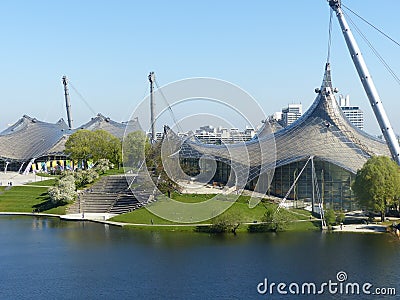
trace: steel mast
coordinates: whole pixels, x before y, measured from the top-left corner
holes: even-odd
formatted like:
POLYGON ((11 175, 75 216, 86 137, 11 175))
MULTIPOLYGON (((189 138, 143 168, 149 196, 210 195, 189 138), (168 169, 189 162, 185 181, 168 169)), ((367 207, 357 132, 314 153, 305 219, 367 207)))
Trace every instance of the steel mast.
POLYGON ((66 105, 67 119, 69 128, 72 129, 72 124, 71 111, 71 107, 69 93, 67 85, 68 84, 66 76, 64 76, 63 75, 62 80, 64 87, 64 92, 66 105))
POLYGON ((328 0, 330 7, 335 11, 345 39, 348 48, 353 61, 371 105, 376 118, 381 129, 383 135, 387 143, 393 159, 400 166, 400 147, 385 111, 377 91, 362 55, 353 35, 344 16, 341 6, 341 0, 328 0))
POLYGON ((154 115, 155 115, 154 109, 155 111, 154 102, 154 90, 155 76, 154 72, 150 72, 150 73, 148 76, 148 77, 150 84, 150 111, 151 131, 151 139, 152 141, 156 141, 155 124, 155 119, 154 115))

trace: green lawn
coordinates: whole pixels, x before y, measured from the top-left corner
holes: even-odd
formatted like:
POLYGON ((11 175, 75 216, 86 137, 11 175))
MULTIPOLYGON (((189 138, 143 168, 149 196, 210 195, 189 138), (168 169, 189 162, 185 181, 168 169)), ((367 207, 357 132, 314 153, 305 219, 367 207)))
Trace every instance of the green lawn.
POLYGON ((112 221, 139 224, 150 224, 153 220, 153 224, 176 224, 176 223, 166 220, 155 215, 145 208, 141 208, 125 214, 119 215, 109 220, 112 221))
POLYGON ((46 213, 59 214, 65 214, 65 206, 54 207, 51 202, 48 196, 47 191, 47 187, 19 186, 13 186, 10 190, 4 191, 4 188, 0 197, 0 211, 5 212, 32 212, 39 207, 40 212, 46 213))
POLYGON ((216 196, 216 194, 184 194, 174 193, 173 195, 172 193, 172 198, 177 201, 187 203, 197 203, 205 201, 210 199, 216 196))
MULTIPOLYGON (((252 209, 248 208, 247 202, 249 198, 248 196, 240 196, 238 200, 224 213, 238 215, 243 222, 251 222, 255 220, 259 221, 264 214, 265 210, 264 206, 261 204, 252 209)), ((153 224, 177 224, 177 223, 164 219, 153 214, 146 208, 140 208, 129 213, 117 216, 111 219, 114 221, 139 224, 150 224, 153 220, 153 224)), ((174 200, 186 203, 196 203, 203 202, 214 197, 216 195, 187 194, 183 194, 181 195, 173 195, 174 200)), ((161 200, 151 204, 154 207, 158 206, 169 205, 168 203, 161 200)), ((211 223, 213 219, 207 220, 200 223, 211 223)), ((226 201, 220 200, 221 204, 226 204, 226 201)), ((211 217, 212 212, 210 212, 211 217)))
POLYGON ((121 166, 119 169, 117 168, 107 170, 104 174, 105 176, 112 175, 122 175, 124 174, 124 170, 121 166))
POLYGON ((36 176, 41 177, 53 177, 51 178, 56 177, 60 177, 60 175, 54 175, 46 173, 40 172, 36 173, 36 176))
MULTIPOLYGON (((155 215, 145 208, 141 208, 129 213, 117 216, 111 219, 111 221, 139 224, 155 224, 152 226, 133 226, 133 228, 149 229, 156 229, 184 231, 193 230, 193 226, 182 227, 178 226, 172 226, 176 223, 164 219, 155 215), (157 226, 158 225, 172 225, 167 227, 157 226)), ((243 223, 247 223, 260 222, 266 210, 265 206, 277 206, 265 200, 252 209, 248 205, 249 196, 240 196, 234 204, 221 215, 227 214, 235 216, 243 223)), ((311 212, 299 209, 289 210, 281 209, 279 213, 286 215, 290 223, 285 230, 294 231, 319 230, 320 226, 319 221, 310 221, 311 212), (299 220, 305 220, 300 222, 299 220)), ((203 202, 213 197, 214 195, 184 194, 180 195, 173 195, 174 200, 187 203, 203 202)), ((247 230, 248 225, 243 224, 238 228, 238 232, 247 230)), ((200 223, 207 224, 212 223, 214 219, 210 219, 200 223)), ((162 201, 158 201, 151 205, 163 205, 162 201)))
POLYGON ((33 182, 26 184, 29 185, 38 186, 42 186, 49 187, 54 185, 56 181, 56 178, 51 178, 53 179, 48 179, 40 181, 33 182))
POLYGON ((286 229, 284 230, 289 231, 310 231, 321 230, 321 221, 305 221, 303 222, 295 222, 289 223, 286 229))
MULTIPOLYGON (((65 214, 66 205, 55 207, 50 200, 47 193, 47 186, 52 186, 56 179, 50 179, 23 186, 15 186, 7 191, 5 186, 0 186, 0 211, 7 212, 32 212, 38 209, 43 213, 61 214, 65 214)), ((197 194, 173 194, 174 200, 185 203, 200 203, 208 200, 214 197, 214 209, 225 206, 228 200, 234 203, 220 216, 229 215, 237 219, 242 223, 249 223, 260 222, 266 210, 266 206, 272 206, 276 207, 276 205, 264 199, 255 208, 249 208, 248 203, 250 196, 239 196, 238 199, 231 199, 232 196, 226 196, 209 194, 205 195, 197 194)), ((173 226, 186 223, 177 223, 169 221, 155 215, 145 208, 141 208, 126 214, 120 215, 110 219, 114 221, 128 223, 154 225, 150 226, 130 226, 127 228, 178 231, 193 231, 197 226, 173 226), (170 226, 157 226, 159 225, 172 225, 170 226)), ((320 226, 319 221, 311 221, 311 213, 307 211, 299 209, 295 209, 291 210, 281 209, 279 213, 284 214, 289 222, 285 229, 289 231, 296 231, 319 230, 320 226)), ((150 205, 160 208, 169 209, 170 202, 163 200, 159 200, 150 205)), ((198 212, 210 217, 215 216, 215 212, 209 211, 209 208, 200 206, 198 212)), ((241 224, 237 231, 243 232, 247 231, 248 224, 241 224)), ((214 218, 212 218, 196 224, 209 224, 213 222, 214 218)))
MULTIPOLYGON (((50 200, 47 193, 48 187, 54 186, 58 176, 50 179, 43 177, 45 180, 40 181, 40 177, 37 176, 37 182, 31 182, 23 186, 14 186, 9 190, 5 190, 6 186, 0 186, 0 211, 5 212, 31 212, 39 210, 41 213, 58 214, 65 214, 67 205, 64 205, 55 207, 53 203, 50 200)), ((124 170, 121 168, 118 170, 110 170, 104 175, 119 174, 124 170)))

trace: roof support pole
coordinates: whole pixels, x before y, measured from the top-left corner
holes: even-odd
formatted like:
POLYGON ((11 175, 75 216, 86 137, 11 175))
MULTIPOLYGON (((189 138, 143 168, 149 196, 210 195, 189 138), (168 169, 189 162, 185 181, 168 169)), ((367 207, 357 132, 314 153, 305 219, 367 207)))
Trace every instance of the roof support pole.
POLYGON ((315 211, 315 179, 314 174, 315 176, 314 161, 313 156, 311 156, 311 172, 312 190, 312 212, 314 215, 315 211))
MULTIPOLYGON (((304 170, 305 170, 308 163, 311 159, 312 165, 313 163, 313 157, 315 156, 310 156, 301 170, 297 176, 295 177, 294 181, 288 191, 285 196, 279 204, 277 210, 278 212, 281 207, 285 207, 285 203, 292 190, 294 189, 298 181, 304 170)), ((314 191, 313 189, 313 194, 312 199, 314 199, 314 191)), ((267 175, 268 177, 268 172, 267 175)), ((267 182, 269 182, 268 180, 267 182)))
POLYGON ((155 124, 155 116, 154 97, 154 88, 155 76, 154 72, 150 72, 150 73, 148 76, 148 77, 150 84, 150 105, 151 131, 151 142, 156 141, 155 124))
POLYGON ((341 7, 341 0, 328 0, 330 7, 335 11, 345 39, 346 43, 355 66, 371 105, 383 135, 387 143, 393 159, 396 163, 400 165, 400 148, 394 132, 392 128, 372 79, 362 55, 353 35, 343 14, 341 7))
POLYGON ((72 129, 73 123, 72 125, 71 111, 71 107, 69 93, 67 84, 68 84, 66 76, 64 76, 63 75, 62 80, 64 87, 64 93, 66 105, 67 119, 69 128, 72 129))
POLYGON ((36 158, 32 158, 29 162, 25 169, 25 172, 24 170, 23 175, 28 175, 33 163, 34 163, 35 159, 36 158))

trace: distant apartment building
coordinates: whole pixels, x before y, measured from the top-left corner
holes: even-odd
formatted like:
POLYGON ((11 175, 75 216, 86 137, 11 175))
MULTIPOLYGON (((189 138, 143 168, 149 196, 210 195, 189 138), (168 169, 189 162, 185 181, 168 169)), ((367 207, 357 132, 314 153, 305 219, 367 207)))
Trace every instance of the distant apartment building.
POLYGON ((340 102, 340 106, 344 114, 351 123, 358 128, 362 130, 364 129, 364 114, 362 110, 357 106, 351 106, 350 104, 349 95, 345 96, 341 95, 339 97, 340 102))
POLYGON ((277 121, 282 127, 286 127, 290 125, 302 116, 302 104, 288 104, 288 106, 283 108, 281 112, 275 112, 270 118, 273 120, 277 121))
POLYGON ((222 127, 215 128, 210 125, 205 125, 207 126, 202 126, 194 132, 195 137, 204 143, 209 144, 235 143, 240 142, 247 141, 253 138, 255 134, 255 128, 247 128, 243 131, 241 131, 237 128, 232 128, 230 129, 222 127))

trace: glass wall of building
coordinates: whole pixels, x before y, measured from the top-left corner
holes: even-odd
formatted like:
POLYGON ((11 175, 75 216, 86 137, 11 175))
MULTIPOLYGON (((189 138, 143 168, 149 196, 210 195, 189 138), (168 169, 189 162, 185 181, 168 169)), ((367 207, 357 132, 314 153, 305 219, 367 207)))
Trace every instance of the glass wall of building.
POLYGON ((198 159, 188 158, 181 158, 180 160, 180 164, 182 169, 184 173, 190 176, 195 176, 199 175, 200 171, 199 161, 198 159))
MULTIPOLYGON (((354 195, 351 189, 351 184, 355 176, 354 174, 329 162, 316 159, 309 161, 294 187, 286 199, 312 203, 313 198, 316 203, 323 201, 325 208, 331 208, 338 210, 350 211, 358 208, 354 195), (313 188, 313 178, 316 183, 313 188), (314 165, 314 176, 312 175, 314 165)), ((262 192, 267 191, 267 194, 283 198, 287 193, 305 165, 307 161, 300 161, 276 168, 269 189, 267 187, 271 174, 265 173, 258 177, 248 182, 246 188, 262 192)), ((234 176, 231 172, 231 168, 229 164, 223 162, 217 161, 217 167, 214 175, 210 183, 214 182, 222 184, 232 183, 234 176)), ((185 159, 180 163, 193 166, 198 166, 198 160, 194 159, 185 159)))
MULTIPOLYGON (((316 183, 313 188, 312 162, 310 161, 299 178, 297 183, 288 196, 288 199, 297 200, 312 201, 314 192, 314 199, 319 202, 318 197, 322 200, 326 208, 332 208, 336 210, 353 210, 357 208, 354 196, 351 189, 351 184, 354 179, 355 175, 329 162, 314 159, 314 176, 316 183)), ((289 190, 294 181, 306 163, 306 161, 300 161, 276 168, 274 177, 271 184, 269 192, 273 195, 280 197, 284 197, 289 190)))

